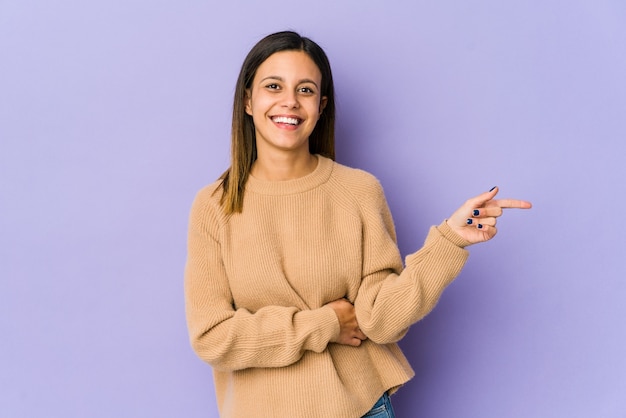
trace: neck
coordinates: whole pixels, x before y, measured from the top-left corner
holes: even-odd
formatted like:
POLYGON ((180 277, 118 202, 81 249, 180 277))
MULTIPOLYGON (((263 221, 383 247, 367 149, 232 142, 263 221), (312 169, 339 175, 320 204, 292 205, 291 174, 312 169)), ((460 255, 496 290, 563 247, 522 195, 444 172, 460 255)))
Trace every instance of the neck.
POLYGON ((318 164, 317 157, 307 152, 295 155, 258 155, 257 159, 254 163, 251 170, 251 175, 261 180, 278 181, 290 180, 302 177, 307 175, 314 171, 318 164))

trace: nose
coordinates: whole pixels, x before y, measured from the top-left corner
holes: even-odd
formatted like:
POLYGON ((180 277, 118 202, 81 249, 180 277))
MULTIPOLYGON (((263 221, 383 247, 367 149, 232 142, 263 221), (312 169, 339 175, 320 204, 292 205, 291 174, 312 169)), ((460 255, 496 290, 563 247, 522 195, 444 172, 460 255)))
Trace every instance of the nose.
POLYGON ((284 96, 283 105, 284 106, 288 108, 299 108, 299 103, 298 99, 297 92, 293 91, 286 91, 284 96))

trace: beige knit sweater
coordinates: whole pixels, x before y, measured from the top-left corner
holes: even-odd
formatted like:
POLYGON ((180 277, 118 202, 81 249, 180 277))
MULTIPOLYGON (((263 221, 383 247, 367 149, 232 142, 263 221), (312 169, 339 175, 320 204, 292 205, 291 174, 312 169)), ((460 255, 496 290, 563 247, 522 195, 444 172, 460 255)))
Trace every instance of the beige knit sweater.
POLYGON ((295 180, 272 182, 250 177, 246 185, 243 213, 226 217, 219 204, 221 192, 218 182, 204 188, 197 195, 191 210, 185 282, 186 308, 191 343, 198 356, 212 366, 220 417, 361 417, 386 390, 394 391, 413 376, 413 371, 396 344, 405 334, 410 326, 432 310, 444 289, 459 273, 467 258, 466 242, 444 223, 431 229, 421 250, 408 256, 404 267, 397 247, 394 225, 379 182, 370 174, 338 164, 319 155, 319 164, 313 173, 295 180), (339 324, 333 309, 323 305, 344 296, 354 303, 360 328, 369 338, 358 348, 329 342, 338 336, 339 324))

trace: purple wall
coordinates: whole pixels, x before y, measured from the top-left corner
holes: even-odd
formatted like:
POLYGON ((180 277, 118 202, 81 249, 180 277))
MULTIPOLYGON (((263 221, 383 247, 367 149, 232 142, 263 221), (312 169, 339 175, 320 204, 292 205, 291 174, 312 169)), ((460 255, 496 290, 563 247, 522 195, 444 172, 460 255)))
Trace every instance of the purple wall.
POLYGON ((418 375, 393 398, 398 417, 623 417, 626 412, 626 363, 624 251, 626 193, 622 143, 626 138, 626 9, 624 1, 436 2, 376 2, 323 0, 298 6, 272 0, 251 4, 241 1, 221 2, 219 7, 196 1, 99 0, 0 1, 0 417, 217 417, 210 370, 190 350, 185 327, 182 283, 188 211, 195 192, 227 168, 232 94, 238 69, 249 48, 264 34, 292 27, 325 46, 334 68, 339 106, 338 161, 371 171, 381 179, 395 218, 403 255, 419 248, 429 225, 439 222, 465 199, 498 184, 505 196, 532 200, 535 208, 527 212, 509 212, 500 222, 500 234, 494 241, 471 248, 470 262, 430 316, 414 326, 402 344, 418 375))

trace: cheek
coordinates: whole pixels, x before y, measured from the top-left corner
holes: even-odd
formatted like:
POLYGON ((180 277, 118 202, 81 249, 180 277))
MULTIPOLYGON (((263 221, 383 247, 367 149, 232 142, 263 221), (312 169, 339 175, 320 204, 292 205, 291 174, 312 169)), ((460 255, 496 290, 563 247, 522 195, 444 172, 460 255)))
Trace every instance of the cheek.
POLYGON ((249 100, 247 107, 245 108, 249 110, 249 114, 258 113, 264 113, 268 111, 272 106, 271 99, 262 94, 258 94, 252 98, 254 99, 249 100))
POLYGON ((307 113, 311 116, 317 116, 319 119, 319 116, 321 112, 321 105, 319 100, 315 99, 308 101, 305 103, 307 113))

